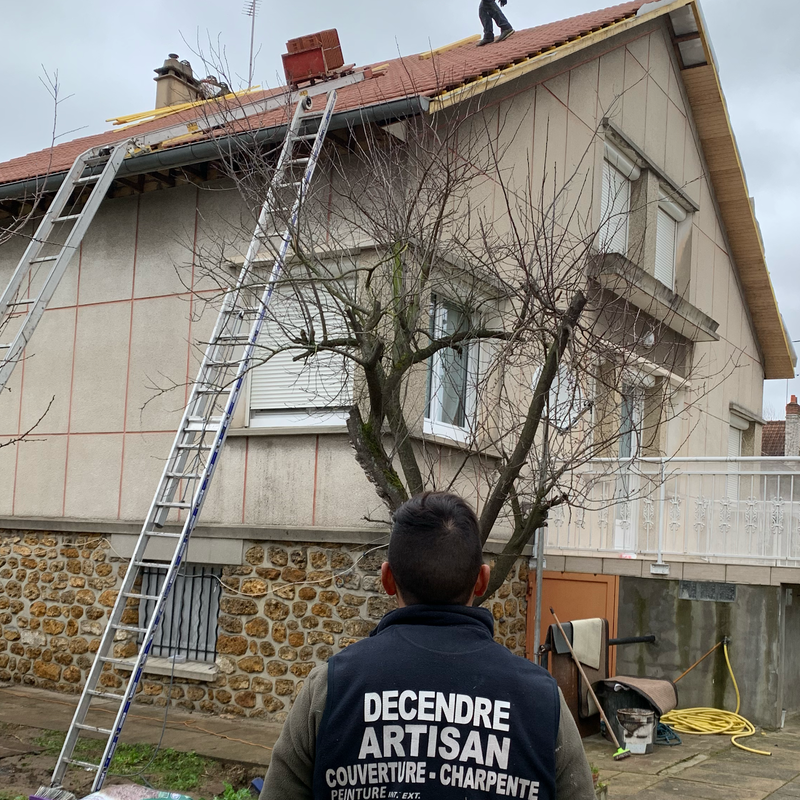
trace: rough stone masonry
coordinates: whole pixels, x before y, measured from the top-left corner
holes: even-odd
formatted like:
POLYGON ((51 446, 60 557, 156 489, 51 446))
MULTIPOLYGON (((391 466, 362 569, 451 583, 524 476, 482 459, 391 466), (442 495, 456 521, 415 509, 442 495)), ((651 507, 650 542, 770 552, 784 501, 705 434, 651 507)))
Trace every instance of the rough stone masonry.
MULTIPOLYGON (((370 633, 384 614, 395 607, 395 601, 382 591, 379 574, 385 550, 370 551, 366 545, 253 542, 246 544, 244 564, 223 568, 218 628, 216 668, 208 680, 173 679, 146 673, 138 692, 137 702, 165 706, 169 701, 188 710, 238 715, 281 722, 310 671, 336 652, 370 633)), ((78 535, 19 531, 0 537, 0 682, 29 685, 69 693, 80 693, 128 562, 114 554, 107 539, 100 534, 78 535)), ((521 559, 507 581, 487 604, 495 619, 497 640, 519 655, 525 656, 527 563, 521 559)), ((134 657, 138 648, 133 633, 118 632, 114 653, 117 658, 134 657)), ((107 665, 100 682, 109 691, 122 689, 130 674, 107 665)), ((130 599, 122 623, 137 625, 139 617, 138 601, 130 599)))

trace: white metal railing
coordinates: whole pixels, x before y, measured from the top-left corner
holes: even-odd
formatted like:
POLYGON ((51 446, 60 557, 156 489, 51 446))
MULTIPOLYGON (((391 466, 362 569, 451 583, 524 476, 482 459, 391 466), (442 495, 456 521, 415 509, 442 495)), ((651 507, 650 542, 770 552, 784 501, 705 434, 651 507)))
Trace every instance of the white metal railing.
POLYGON ((654 557, 658 561, 675 556, 800 567, 800 458, 719 458, 647 458, 624 461, 598 458, 572 478, 570 497, 575 499, 571 507, 559 506, 550 511, 546 538, 548 552, 575 551, 654 557))

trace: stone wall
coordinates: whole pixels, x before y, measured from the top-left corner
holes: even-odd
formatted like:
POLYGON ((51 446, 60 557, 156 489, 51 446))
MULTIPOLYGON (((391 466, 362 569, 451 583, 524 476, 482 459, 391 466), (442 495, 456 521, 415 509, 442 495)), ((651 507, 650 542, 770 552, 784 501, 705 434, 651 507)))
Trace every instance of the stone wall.
MULTIPOLYGON (((146 674, 139 691, 138 702, 164 706, 169 700, 185 709, 282 721, 309 672, 336 652, 367 635, 396 603, 381 589, 379 573, 386 549, 372 550, 364 545, 250 542, 245 549, 245 564, 223 567, 217 647, 217 675, 213 681, 196 681, 146 674)), ((81 688, 128 562, 115 555, 107 539, 99 535, 73 536, 28 532, 0 537, 0 681, 77 693, 81 688)), ((487 605, 495 618, 496 640, 520 656, 525 656, 527 562, 521 559, 513 574, 487 605)), ((129 674, 108 667, 101 677, 101 684, 110 691, 122 687, 129 674)), ((130 635, 120 632, 113 655, 121 658, 134 656, 138 647, 130 635)), ((123 623, 138 624, 136 600, 130 600, 123 623)))

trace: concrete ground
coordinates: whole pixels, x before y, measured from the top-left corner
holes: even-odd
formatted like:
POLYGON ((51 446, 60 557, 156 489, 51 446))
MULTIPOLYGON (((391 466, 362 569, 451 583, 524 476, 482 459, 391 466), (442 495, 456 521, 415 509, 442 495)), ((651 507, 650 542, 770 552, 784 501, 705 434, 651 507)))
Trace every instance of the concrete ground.
MULTIPOLYGON (((281 725, 233 718, 226 718, 187 713, 176 709, 170 709, 163 739, 163 746, 182 751, 192 751, 207 757, 255 765, 268 765, 271 755, 271 749, 280 733, 281 725)), ((56 731, 67 731, 79 698, 32 688, 16 686, 0 686, 0 722, 16 724, 56 731)), ((124 725, 121 741, 156 744, 159 740, 164 722, 164 708, 134 705, 124 725)), ((113 719, 110 703, 107 711, 93 712, 87 723, 106 728, 113 719)))
POLYGON ((608 799, 633 797, 652 800, 760 800, 764 798, 800 800, 800 716, 787 721, 785 729, 775 732, 761 731, 739 742, 746 746, 772 752, 770 757, 746 752, 732 745, 728 736, 681 736, 683 744, 673 747, 657 745, 651 755, 635 755, 618 762, 613 760, 614 747, 599 736, 589 737, 584 743, 589 761, 600 770, 600 780, 608 782, 608 799))
MULTIPOLYGON (((761 732, 743 741, 745 745, 773 752, 770 757, 745 752, 731 745, 728 736, 682 736, 683 744, 675 747, 657 746, 652 754, 632 757, 619 762, 612 760, 613 746, 598 736, 583 740, 589 761, 600 770, 600 780, 608 783, 610 799, 633 797, 654 800, 758 800, 765 798, 800 800, 800 718, 789 719, 783 731, 761 732)), ((170 709, 163 741, 164 746, 217 759, 266 767, 281 726, 257 721, 199 715, 170 709)), ((67 731, 77 698, 25 687, 0 687, 0 721, 51 730, 67 731)), ((134 706, 124 728, 122 740, 128 742, 156 743, 160 738, 164 717, 163 709, 150 706, 134 706)), ((103 725, 103 712, 98 712, 94 724, 103 725)))

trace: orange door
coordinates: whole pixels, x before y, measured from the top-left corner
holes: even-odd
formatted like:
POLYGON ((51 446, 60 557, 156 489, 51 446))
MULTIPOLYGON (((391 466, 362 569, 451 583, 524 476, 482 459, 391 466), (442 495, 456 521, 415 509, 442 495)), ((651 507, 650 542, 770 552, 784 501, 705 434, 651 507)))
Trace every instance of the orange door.
MULTIPOLYGON (((562 623, 578 619, 601 617, 609 621, 609 637, 614 638, 617 634, 619 576, 545 571, 543 575, 540 641, 545 642, 548 627, 555 622, 550 611, 551 606, 562 623)), ((535 571, 530 571, 527 626, 528 657, 534 659, 533 649, 535 616, 535 571)), ((609 675, 615 675, 615 647, 610 647, 609 652, 609 675)))

